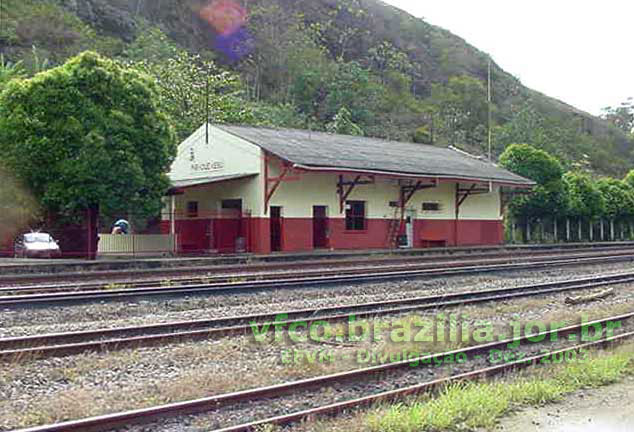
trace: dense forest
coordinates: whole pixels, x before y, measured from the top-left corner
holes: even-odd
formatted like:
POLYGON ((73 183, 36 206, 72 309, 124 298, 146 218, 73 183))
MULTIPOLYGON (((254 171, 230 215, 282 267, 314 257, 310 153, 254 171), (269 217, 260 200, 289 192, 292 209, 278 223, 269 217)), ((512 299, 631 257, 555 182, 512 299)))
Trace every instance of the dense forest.
MULTIPOLYGON (((0 89, 10 78, 35 74, 60 64, 83 50, 96 51, 153 77, 158 85, 160 102, 182 140, 209 117, 212 122, 242 123, 278 127, 306 128, 457 147, 476 154, 487 153, 489 112, 487 101, 487 70, 491 61, 492 95, 491 125, 494 156, 498 156, 512 143, 526 143, 550 153, 560 160, 564 169, 622 177, 634 163, 632 130, 634 115, 631 99, 619 107, 607 108, 600 119, 523 86, 519 80, 502 70, 491 58, 452 33, 376 0, 234 0, 106 0, 3 0, 0 12, 0 89), (213 8, 228 7, 246 15, 242 25, 229 32, 213 8)), ((578 83, 580 92, 588 83, 578 83)))

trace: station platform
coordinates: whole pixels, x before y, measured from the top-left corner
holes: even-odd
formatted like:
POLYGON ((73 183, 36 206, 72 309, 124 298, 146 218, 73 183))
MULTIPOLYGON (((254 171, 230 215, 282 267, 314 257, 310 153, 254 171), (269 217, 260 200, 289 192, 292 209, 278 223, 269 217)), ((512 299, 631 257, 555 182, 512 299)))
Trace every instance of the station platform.
POLYGON ((445 256, 455 254, 483 253, 497 251, 528 250, 552 250, 561 249, 566 250, 583 248, 618 247, 634 246, 633 241, 613 242, 538 244, 509 244, 498 246, 470 246, 412 249, 335 250, 317 250, 299 253, 289 253, 281 252, 263 255, 257 254, 238 254, 203 256, 161 257, 101 257, 93 261, 78 259, 32 259, 0 258, 0 275, 37 274, 51 274, 73 272, 110 271, 116 270, 127 271, 138 269, 151 269, 187 267, 212 267, 218 265, 245 264, 309 260, 322 260, 367 257, 390 256, 445 256))

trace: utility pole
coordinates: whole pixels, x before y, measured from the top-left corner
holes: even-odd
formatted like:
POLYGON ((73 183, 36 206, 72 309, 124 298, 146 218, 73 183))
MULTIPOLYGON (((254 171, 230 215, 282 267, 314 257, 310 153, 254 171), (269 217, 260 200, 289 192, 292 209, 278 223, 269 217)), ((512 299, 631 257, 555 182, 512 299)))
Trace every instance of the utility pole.
POLYGON ((207 71, 206 80, 206 119, 205 123, 206 133, 206 143, 208 146, 209 142, 209 90, 209 85, 210 87, 209 79, 209 71, 207 71))
POLYGON ((492 137, 491 122, 492 118, 491 103, 492 99, 491 90, 491 59, 489 56, 488 63, 488 84, 487 88, 488 110, 488 158, 489 162, 492 162, 492 137))

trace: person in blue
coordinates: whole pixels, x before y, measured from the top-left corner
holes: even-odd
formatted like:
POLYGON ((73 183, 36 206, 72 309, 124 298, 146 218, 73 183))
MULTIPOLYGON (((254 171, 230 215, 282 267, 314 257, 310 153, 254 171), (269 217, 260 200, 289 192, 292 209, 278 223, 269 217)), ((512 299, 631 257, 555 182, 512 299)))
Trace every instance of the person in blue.
POLYGON ((113 226, 112 234, 122 234, 127 235, 130 231, 130 224, 127 220, 121 219, 117 221, 116 221, 113 226))

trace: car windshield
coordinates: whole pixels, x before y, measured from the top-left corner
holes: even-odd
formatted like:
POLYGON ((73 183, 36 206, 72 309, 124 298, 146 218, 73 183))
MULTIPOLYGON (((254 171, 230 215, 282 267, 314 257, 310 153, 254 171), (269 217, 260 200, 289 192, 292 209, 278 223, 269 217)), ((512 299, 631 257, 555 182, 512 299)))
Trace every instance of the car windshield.
POLYGON ((24 235, 25 242, 29 243, 42 242, 51 242, 53 241, 50 235, 45 233, 32 233, 28 234, 24 235))

